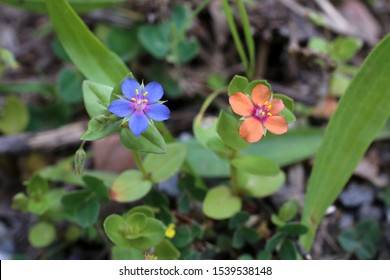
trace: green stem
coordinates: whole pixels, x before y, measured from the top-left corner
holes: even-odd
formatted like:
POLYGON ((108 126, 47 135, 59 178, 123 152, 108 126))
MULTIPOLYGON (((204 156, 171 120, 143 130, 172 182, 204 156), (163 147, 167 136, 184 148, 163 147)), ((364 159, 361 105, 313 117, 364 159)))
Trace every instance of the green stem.
MULTIPOLYGON (((236 167, 235 168, 232 164, 228 164, 230 165, 231 177, 232 193, 234 194, 238 194, 240 193, 240 189, 238 179, 238 171, 236 167)), ((233 154, 231 158, 232 159, 236 158, 238 155, 239 153, 236 149, 233 154)))
POLYGON ((248 60, 239 36, 235 22, 227 0, 222 0, 223 7, 226 18, 228 22, 231 33, 238 53, 245 68, 247 76, 249 76, 248 60))
POLYGON ((203 117, 203 116, 207 109, 210 105, 215 99, 219 95, 225 92, 226 91, 226 87, 223 87, 212 92, 205 100, 202 105, 198 114, 195 119, 195 123, 196 123, 200 122, 203 117))
POLYGON ((146 180, 149 176, 143 164, 140 154, 137 152, 132 150, 132 155, 136 165, 137 165, 137 167, 141 172, 143 175, 146 180))
POLYGON ((248 74, 248 79, 250 80, 253 78, 255 69, 255 46, 253 38, 251 34, 250 28, 250 24, 247 13, 245 7, 245 6, 242 0, 236 0, 239 11, 242 24, 246 43, 248 52, 249 54, 249 62, 247 74, 248 74))

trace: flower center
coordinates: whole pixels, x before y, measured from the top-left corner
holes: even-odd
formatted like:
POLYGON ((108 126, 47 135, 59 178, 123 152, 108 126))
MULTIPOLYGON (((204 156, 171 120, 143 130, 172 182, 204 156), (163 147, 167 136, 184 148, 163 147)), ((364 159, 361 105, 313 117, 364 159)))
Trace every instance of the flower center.
POLYGON ((140 93, 137 88, 136 91, 136 97, 131 98, 132 103, 132 107, 136 110, 139 111, 143 111, 149 103, 148 99, 146 99, 148 92, 140 93))
POLYGON ((269 104, 269 101, 265 101, 264 104, 262 104, 260 103, 255 106, 255 110, 254 115, 255 116, 261 120, 259 121, 265 122, 272 114, 270 111, 272 105, 269 104))

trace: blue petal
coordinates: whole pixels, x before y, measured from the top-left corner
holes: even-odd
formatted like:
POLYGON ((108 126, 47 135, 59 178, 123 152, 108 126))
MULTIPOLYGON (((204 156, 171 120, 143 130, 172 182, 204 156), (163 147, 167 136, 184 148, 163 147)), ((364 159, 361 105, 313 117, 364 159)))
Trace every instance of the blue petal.
POLYGON ((155 103, 161 99, 164 93, 163 90, 162 86, 158 83, 156 82, 152 82, 148 84, 147 84, 144 89, 144 92, 148 92, 148 95, 147 93, 146 98, 149 102, 150 103, 155 103))
POLYGON ((167 106, 166 106, 162 104, 151 104, 150 106, 149 104, 147 111, 146 110, 146 115, 151 119, 157 121, 163 121, 169 119, 170 115, 170 111, 167 106))
POLYGON ((118 99, 113 101, 108 108, 108 111, 114 114, 119 117, 123 117, 130 116, 134 111, 131 107, 131 102, 122 99, 118 99))
POLYGON ((147 129, 149 124, 148 121, 147 117, 145 115, 142 111, 135 111, 131 116, 129 120, 129 124, 130 130, 135 134, 133 135, 138 136, 147 129))
POLYGON ((123 81, 122 86, 122 92, 127 99, 131 100, 131 98, 135 98, 136 96, 136 90, 138 90, 141 94, 141 87, 139 83, 134 79, 127 78, 123 81))

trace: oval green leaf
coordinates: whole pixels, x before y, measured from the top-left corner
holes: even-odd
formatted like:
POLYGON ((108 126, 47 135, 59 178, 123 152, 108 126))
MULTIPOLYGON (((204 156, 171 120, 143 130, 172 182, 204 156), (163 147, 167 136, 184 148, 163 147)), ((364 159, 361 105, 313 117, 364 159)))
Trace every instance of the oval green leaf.
POLYGON ((28 236, 28 239, 31 245, 36 248, 41 248, 45 247, 49 245, 55 240, 56 236, 56 231, 55 227, 51 223, 43 222, 39 222, 30 228, 28 236))
POLYGON ((121 129, 120 134, 120 138, 123 145, 128 148, 135 151, 160 154, 166 153, 166 144, 163 138, 157 129, 153 125, 149 125, 148 129, 139 136, 137 137, 131 132, 129 128, 125 128, 121 129))
POLYGON ((274 161, 269 159, 258 156, 247 155, 243 155, 231 160, 231 164, 241 171, 247 173, 255 175, 272 176, 277 175, 280 171, 278 164, 274 161))
POLYGON ((226 219, 231 217, 240 211, 242 202, 240 198, 232 194, 231 189, 225 186, 220 186, 212 189, 207 192, 205 199, 203 203, 203 211, 205 215, 211 218, 218 220, 226 219))
POLYGON ((144 164, 147 173, 151 174, 151 180, 156 183, 163 181, 169 178, 179 171, 186 157, 187 153, 187 147, 185 144, 177 143, 173 143, 171 144, 167 144, 167 150, 165 154, 149 154, 145 157, 144 164))
POLYGON ((114 182, 111 188, 110 192, 110 196, 112 200, 120 202, 130 202, 135 201, 143 197, 151 190, 152 186, 152 182, 145 180, 140 172, 135 170, 129 170, 131 171, 126 171, 120 174, 114 182))
POLYGON ((224 143, 233 148, 237 150, 247 149, 251 144, 247 142, 239 135, 239 123, 236 118, 226 112, 222 110, 219 117, 217 125, 217 132, 220 137, 224 143))
POLYGON ((108 105, 109 107, 110 101, 111 93, 113 89, 112 87, 86 80, 82 85, 83 95, 84 104, 87 112, 90 117, 95 117, 105 113, 107 110, 108 105))
POLYGON ((285 181, 285 175, 283 171, 280 171, 277 175, 273 176, 260 176, 239 172, 239 184, 242 188, 244 192, 253 197, 257 197, 259 198, 268 196, 274 193, 282 187, 285 181))

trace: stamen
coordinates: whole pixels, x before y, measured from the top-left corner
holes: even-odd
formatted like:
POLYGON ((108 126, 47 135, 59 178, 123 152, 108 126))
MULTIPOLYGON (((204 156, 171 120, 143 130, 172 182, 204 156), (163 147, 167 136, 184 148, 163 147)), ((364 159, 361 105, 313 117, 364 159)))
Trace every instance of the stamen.
POLYGON ((136 98, 131 98, 132 101, 136 101, 136 98))
POLYGON ((144 99, 143 102, 146 103, 149 101, 146 99, 144 99))
POLYGON ((265 105, 267 106, 269 103, 269 101, 265 101, 264 104, 265 105))
POLYGON ((264 110, 262 113, 261 111, 261 115, 264 116, 265 114, 264 110))
POLYGON ((139 90, 138 89, 134 90, 136 91, 136 95, 140 94, 139 93, 139 90))
POLYGON ((272 116, 272 114, 271 113, 267 113, 267 116, 272 116))
POLYGON ((268 105, 267 108, 270 109, 271 109, 272 105, 268 105))
POLYGON ((147 92, 146 92, 142 95, 145 96, 149 93, 147 92))
POLYGON ((139 106, 142 102, 143 101, 138 101, 137 103, 139 106))

